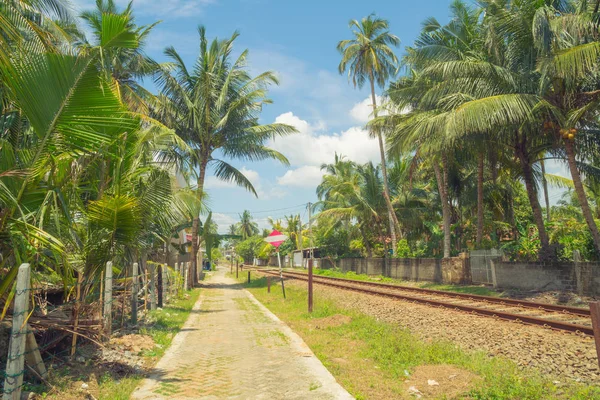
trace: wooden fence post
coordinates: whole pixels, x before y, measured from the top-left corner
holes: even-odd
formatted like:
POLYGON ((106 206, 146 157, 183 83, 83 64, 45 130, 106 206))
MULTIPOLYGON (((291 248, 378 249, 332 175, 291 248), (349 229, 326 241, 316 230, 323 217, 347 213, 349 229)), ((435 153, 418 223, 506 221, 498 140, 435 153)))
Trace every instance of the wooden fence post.
POLYGON ((157 279, 158 307, 161 308, 163 307, 163 282, 162 265, 158 263, 157 272, 157 279))
POLYGON ((138 275, 138 263, 133 263, 132 274, 132 287, 131 310, 131 321, 132 325, 137 325, 137 319, 138 297, 139 286, 138 275))
POLYGON ((17 279, 16 293, 14 303, 13 319, 6 367, 3 400, 19 400, 21 396, 21 392, 23 381, 24 367, 26 348, 26 340, 28 327, 26 323, 26 317, 28 313, 29 303, 30 265, 25 263, 19 267, 17 279))
POLYGON ((180 278, 180 264, 178 261, 175 265, 175 275, 174 280, 175 288, 175 295, 178 296, 179 296, 180 290, 180 286, 179 282, 180 278))
POLYGON ((592 321, 592 323, 597 354, 599 367, 600 367, 600 302, 590 302, 590 310, 592 321))
POLYGON ((252 271, 248 270, 248 284, 251 283, 251 272, 252 271))
POLYGON ((156 280, 155 265, 156 264, 152 263, 148 265, 148 269, 150 276, 150 289, 149 287, 150 293, 150 309, 152 310, 156 310, 157 306, 156 299, 157 301, 156 290, 156 280))
POLYGON ((107 338, 110 338, 112 330, 112 292, 113 270, 113 264, 110 260, 106 264, 105 276, 104 289, 104 331, 107 338))
POLYGON ((311 313, 313 312, 313 263, 314 259, 311 257, 308 262, 308 312, 311 313))

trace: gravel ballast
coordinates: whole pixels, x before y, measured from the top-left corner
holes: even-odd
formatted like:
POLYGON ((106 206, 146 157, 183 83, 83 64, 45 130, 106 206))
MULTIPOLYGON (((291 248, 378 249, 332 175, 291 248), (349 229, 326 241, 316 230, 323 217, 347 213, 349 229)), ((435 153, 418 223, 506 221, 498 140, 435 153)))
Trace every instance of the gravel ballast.
MULTIPOLYGON (((522 369, 534 368, 560 382, 575 381, 600 384, 600 373, 593 337, 560 332, 540 327, 469 314, 463 312, 423 305, 401 300, 387 298, 324 286, 315 283, 315 305, 320 297, 330 299, 343 308, 356 310, 386 322, 398 324, 420 337, 423 341, 446 340, 452 342, 467 350, 483 351, 492 356, 502 356, 515 362, 522 369)), ((293 280, 288 282, 292 285, 305 288, 307 283, 293 280)))

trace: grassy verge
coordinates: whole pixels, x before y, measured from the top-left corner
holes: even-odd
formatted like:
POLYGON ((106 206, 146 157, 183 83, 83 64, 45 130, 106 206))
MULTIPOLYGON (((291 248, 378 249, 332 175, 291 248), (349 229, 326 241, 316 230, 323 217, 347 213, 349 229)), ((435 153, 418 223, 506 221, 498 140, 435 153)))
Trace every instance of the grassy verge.
MULTIPOLYGON (((422 288, 471 294, 500 297, 502 293, 482 285, 460 285, 440 284, 428 282, 420 282, 416 285, 422 288)), ((323 276, 348 279, 360 281, 381 282, 402 285, 408 282, 383 276, 370 276, 363 274, 357 274, 351 271, 346 273, 336 270, 331 270, 315 269, 315 274, 323 276)), ((415 284, 414 282, 410 282, 411 286, 415 284)))
MULTIPOLYGON (((98 385, 97 392, 99 400, 127 400, 144 377, 144 373, 131 371, 123 372, 119 367, 107 365, 96 366, 92 365, 86 365, 78 368, 66 367, 53 371, 51 382, 57 390, 53 393, 48 395, 41 394, 43 398, 54 399, 70 399, 81 398, 82 394, 77 391, 83 382, 89 382, 90 389, 94 383, 91 375, 96 376, 98 385)), ((158 361, 169 347, 175 335, 179 332, 189 315, 200 294, 200 288, 187 292, 188 298, 178 299, 168 304, 161 310, 151 311, 148 315, 144 324, 139 330, 139 334, 152 336, 155 345, 153 349, 142 352, 145 367, 149 369, 158 361)))
MULTIPOLYGON (((420 370, 433 367, 455 368, 468 383, 463 387, 457 386, 455 394, 475 399, 581 399, 600 398, 600 388, 576 384, 562 385, 554 384, 552 380, 533 371, 522 371, 511 361, 497 357, 491 358, 485 354, 466 352, 449 342, 423 342, 406 330, 394 325, 381 322, 370 316, 345 309, 328 298, 320 298, 316 300, 315 312, 311 315, 306 312, 307 299, 305 291, 291 285, 286 288, 287 300, 283 300, 279 286, 273 286, 270 294, 266 290, 266 279, 262 278, 245 285, 258 299, 300 335, 341 384, 358 399, 408 397, 409 385, 414 385, 420 370)), ((443 391, 440 398, 452 398, 447 391, 443 391)), ((439 386, 445 390, 450 386, 439 386)))

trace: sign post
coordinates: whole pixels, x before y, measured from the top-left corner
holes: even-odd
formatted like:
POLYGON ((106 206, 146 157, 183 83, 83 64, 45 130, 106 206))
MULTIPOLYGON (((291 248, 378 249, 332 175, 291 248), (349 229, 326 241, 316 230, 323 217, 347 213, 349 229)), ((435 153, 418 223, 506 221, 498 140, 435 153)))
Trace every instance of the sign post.
POLYGON ((282 287, 282 291, 284 299, 286 298, 285 289, 282 271, 282 266, 279 249, 279 246, 287 240, 287 236, 276 230, 272 230, 274 231, 264 239, 268 243, 274 246, 277 250, 278 263, 279 267, 280 277, 282 287))

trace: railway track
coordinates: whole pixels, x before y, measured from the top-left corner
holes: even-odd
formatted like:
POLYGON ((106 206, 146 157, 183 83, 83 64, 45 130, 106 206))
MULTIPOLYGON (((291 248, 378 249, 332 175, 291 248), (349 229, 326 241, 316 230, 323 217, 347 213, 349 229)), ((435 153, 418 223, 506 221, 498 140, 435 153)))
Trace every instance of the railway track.
MULTIPOLYGON (((360 281, 314 275, 312 279, 314 283, 342 289, 399 299, 434 306, 468 312, 473 314, 520 322, 527 324, 541 326, 557 330, 578 333, 588 335, 593 335, 593 330, 589 309, 525 301, 520 300, 442 291, 366 281, 360 281)), ((287 271, 282 274, 288 278, 308 281, 308 277, 306 273, 291 272, 287 271)), ((278 271, 257 269, 257 271, 272 275, 280 276, 278 271)))

